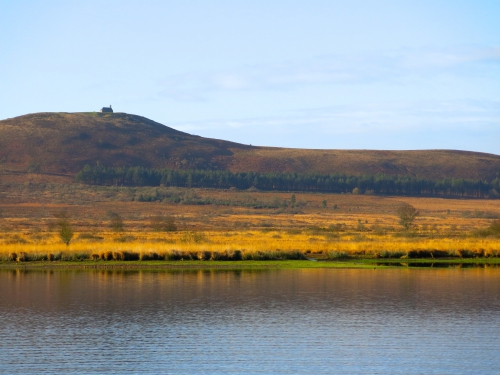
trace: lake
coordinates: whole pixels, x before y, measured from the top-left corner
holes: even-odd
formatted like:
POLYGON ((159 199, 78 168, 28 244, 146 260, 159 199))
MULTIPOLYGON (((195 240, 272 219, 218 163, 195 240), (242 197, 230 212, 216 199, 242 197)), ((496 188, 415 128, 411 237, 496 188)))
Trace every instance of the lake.
POLYGON ((500 269, 422 269, 360 270, 338 269, 284 270, 204 270, 190 271, 56 270, 52 271, 0 270, 0 373, 15 374, 371 374, 500 374, 500 269))

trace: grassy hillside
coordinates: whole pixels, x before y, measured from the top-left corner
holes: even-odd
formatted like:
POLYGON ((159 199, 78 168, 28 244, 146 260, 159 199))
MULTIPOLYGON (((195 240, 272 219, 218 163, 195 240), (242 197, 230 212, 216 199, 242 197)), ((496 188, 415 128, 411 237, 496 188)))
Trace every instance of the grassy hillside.
POLYGON ((386 174, 424 176, 428 178, 440 178, 451 177, 473 179, 494 179, 500 170, 500 156, 474 152, 442 150, 407 151, 340 150, 319 150, 254 147, 221 140, 203 138, 178 131, 140 116, 121 113, 108 114, 96 113, 37 113, 0 121, 0 171, 4 176, 32 172, 73 176, 86 164, 94 165, 98 162, 110 166, 140 166, 156 168, 195 169, 228 169, 234 172, 243 171, 271 172, 324 173, 338 172, 353 175, 382 173, 386 174))
POLYGON ((147 167, 196 168, 217 168, 219 158, 232 155, 231 148, 245 148, 245 146, 232 143, 193 136, 167 127, 143 117, 121 113, 112 114, 92 113, 37 113, 0 121, 0 160, 3 159, 6 169, 22 171, 38 169, 43 172, 74 174, 86 164, 95 165, 96 161, 106 165, 121 166, 139 165, 147 167))

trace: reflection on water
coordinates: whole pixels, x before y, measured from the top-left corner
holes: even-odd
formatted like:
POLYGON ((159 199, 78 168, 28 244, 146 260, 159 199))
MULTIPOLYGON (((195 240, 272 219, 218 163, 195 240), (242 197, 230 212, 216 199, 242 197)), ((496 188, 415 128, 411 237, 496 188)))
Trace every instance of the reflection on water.
POLYGON ((393 270, 365 270, 163 271, 156 272, 99 270, 91 271, 0 271, 0 373, 17 374, 66 373, 218 374, 500 374, 500 273, 498 269, 438 270, 397 269, 393 270))
POLYGON ((473 262, 468 263, 446 262, 385 262, 378 262, 373 265, 382 266, 404 267, 423 268, 457 268, 455 269, 464 268, 500 268, 500 264, 475 263, 473 262))

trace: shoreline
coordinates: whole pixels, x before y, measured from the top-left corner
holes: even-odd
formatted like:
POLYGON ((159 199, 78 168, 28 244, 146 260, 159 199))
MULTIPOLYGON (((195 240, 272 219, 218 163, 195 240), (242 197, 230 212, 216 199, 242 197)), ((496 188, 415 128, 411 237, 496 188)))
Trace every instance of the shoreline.
POLYGON ((430 258, 410 259, 388 259, 354 258, 341 260, 271 260, 255 261, 251 260, 233 261, 163 261, 159 260, 153 261, 40 261, 20 262, 6 261, 0 262, 0 270, 62 270, 66 269, 85 270, 204 270, 218 269, 222 270, 275 269, 400 269, 433 268, 437 269, 450 268, 458 269, 475 268, 500 268, 500 258, 466 258, 456 259, 450 258, 434 259, 430 258))

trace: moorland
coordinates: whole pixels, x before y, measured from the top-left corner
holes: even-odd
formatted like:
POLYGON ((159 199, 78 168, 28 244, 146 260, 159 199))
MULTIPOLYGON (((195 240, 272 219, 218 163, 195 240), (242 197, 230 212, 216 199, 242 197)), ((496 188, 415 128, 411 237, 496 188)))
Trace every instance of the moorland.
POLYGON ((221 262, 305 259, 344 261, 351 259, 384 259, 406 262, 421 258, 440 260, 498 259, 500 253, 500 200, 496 198, 495 181, 499 180, 500 156, 472 152, 439 150, 427 151, 307 150, 256 147, 189 135, 135 115, 87 113, 41 113, 0 121, 0 259, 4 264, 66 261, 104 263, 131 261, 154 262, 160 260, 164 262, 221 262), (132 180, 81 181, 76 178, 86 166, 120 168, 167 169, 173 171, 227 171, 231 173, 293 173, 299 178, 307 173, 334 174, 354 177, 383 175, 430 179, 441 185, 445 179, 457 190, 431 188, 418 195, 402 189, 397 195, 371 189, 355 180, 355 184, 340 191, 325 192, 313 187, 292 189, 260 188, 257 183, 243 186, 219 185, 209 187, 163 180, 152 186, 132 180), (414 207, 418 213, 409 225, 404 225, 400 211, 403 206, 414 207), (455 188, 463 181, 474 183, 482 189, 480 193, 455 188))

